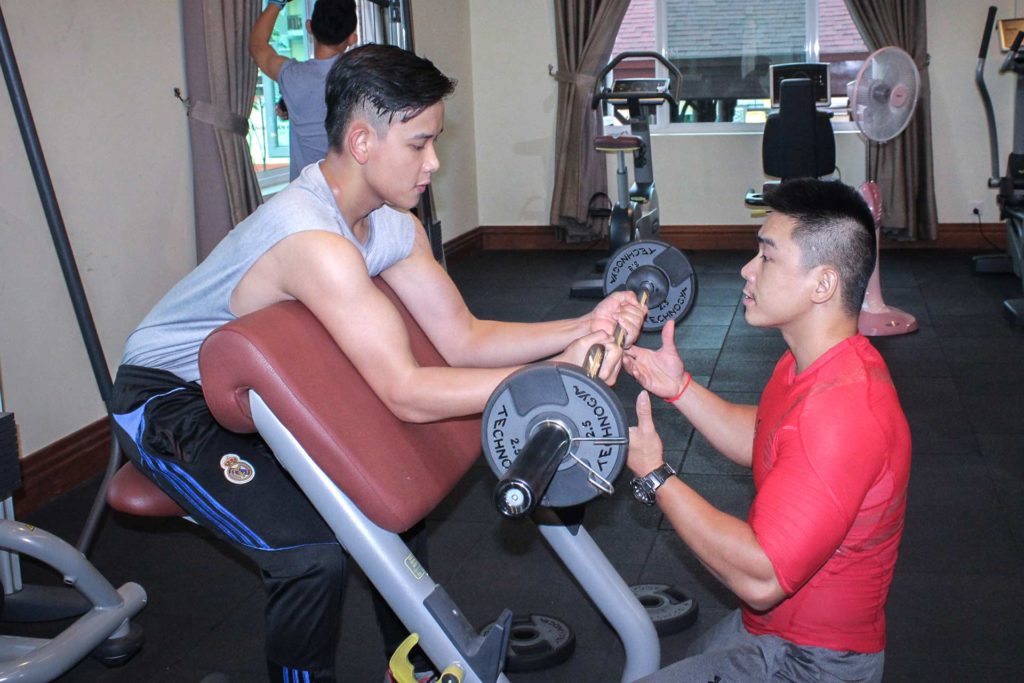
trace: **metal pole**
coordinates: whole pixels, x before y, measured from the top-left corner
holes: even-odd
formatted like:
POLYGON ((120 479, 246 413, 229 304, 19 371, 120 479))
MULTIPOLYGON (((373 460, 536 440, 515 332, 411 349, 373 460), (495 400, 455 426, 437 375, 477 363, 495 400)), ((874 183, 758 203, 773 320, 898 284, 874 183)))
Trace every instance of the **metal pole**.
MULTIPOLYGON (((0 7, 0 62, 23 142, 52 238, 97 385, 102 399, 109 413, 109 403, 112 393, 112 380, 86 296, 48 170, 15 57, 3 12, 0 7)), ((105 504, 104 499, 107 483, 120 464, 120 452, 115 443, 105 478, 78 543, 78 550, 84 553, 90 545, 105 504)))

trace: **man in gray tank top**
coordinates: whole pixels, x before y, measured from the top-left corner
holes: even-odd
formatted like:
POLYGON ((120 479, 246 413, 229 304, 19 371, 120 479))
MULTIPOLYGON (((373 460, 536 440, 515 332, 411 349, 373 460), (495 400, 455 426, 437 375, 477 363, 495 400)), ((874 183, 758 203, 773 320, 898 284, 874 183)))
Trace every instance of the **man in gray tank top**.
MULTIPOLYGON (((127 340, 112 399, 117 436, 130 459, 198 522, 235 546, 258 565, 266 590, 266 660, 271 680, 332 681, 347 557, 329 529, 258 436, 233 434, 216 423, 204 402, 197 364, 199 346, 210 332, 227 321, 282 301, 297 300, 311 310, 384 403, 399 419, 422 423, 481 412, 495 387, 520 365, 550 357, 580 366, 590 345, 604 343, 606 355, 599 377, 611 384, 618 373, 622 355, 610 336, 618 323, 626 330, 627 346, 638 337, 646 312, 632 293, 614 293, 580 318, 527 324, 480 320, 472 315, 446 271, 435 260, 423 226, 410 212, 440 166, 434 147, 443 126, 444 100, 455 85, 428 61, 396 47, 366 45, 342 55, 328 74, 326 127, 331 146, 324 161, 305 168, 297 179, 233 229, 203 262, 165 295, 127 340), (370 279, 377 274, 389 284, 451 367, 421 367, 415 362, 401 314, 370 279)), ((378 612, 388 655, 404 640, 404 630, 381 600, 378 612)), ((426 561, 422 525, 406 541, 422 563, 426 561)))
POLYGON ((328 146, 324 124, 327 112, 324 97, 326 75, 339 55, 356 42, 357 19, 354 0, 317 0, 306 27, 313 39, 313 58, 302 62, 279 54, 270 43, 275 22, 289 0, 270 0, 251 30, 249 51, 260 70, 278 83, 289 121, 289 180, 295 180, 304 167, 325 158, 328 146))

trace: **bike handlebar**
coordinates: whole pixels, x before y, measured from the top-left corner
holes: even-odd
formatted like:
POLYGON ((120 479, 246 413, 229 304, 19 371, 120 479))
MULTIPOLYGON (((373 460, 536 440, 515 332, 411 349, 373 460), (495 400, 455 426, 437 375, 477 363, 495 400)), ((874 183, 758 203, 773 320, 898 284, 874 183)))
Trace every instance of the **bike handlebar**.
POLYGON ((1016 36, 1009 50, 1000 67, 999 72, 1001 74, 1011 69, 1018 55, 1022 40, 1024 40, 1024 32, 1019 31, 1016 36))
POLYGON ((599 102, 609 99, 616 99, 624 97, 624 93, 617 93, 603 87, 604 78, 621 62, 630 59, 653 59, 662 64, 669 72, 669 85, 668 92, 634 92, 628 94, 639 99, 664 99, 675 105, 679 102, 679 90, 682 74, 674 64, 659 52, 651 51, 624 51, 615 56, 599 73, 596 77, 592 100, 592 108, 597 108, 599 102))
POLYGON ((990 6, 988 12, 982 43, 978 55, 979 59, 985 59, 989 48, 989 43, 995 22, 997 7, 993 6, 990 6))
MULTIPOLYGON (((987 185, 991 188, 994 181, 998 183, 999 174, 998 141, 994 111, 984 79, 984 66, 997 10, 996 6, 989 6, 985 29, 975 71, 975 83, 983 104, 989 137, 991 174, 987 185)), ((1018 34, 1017 45, 1019 49, 1021 34, 1018 34)), ((1011 52, 1010 57, 1015 53, 1011 52)))

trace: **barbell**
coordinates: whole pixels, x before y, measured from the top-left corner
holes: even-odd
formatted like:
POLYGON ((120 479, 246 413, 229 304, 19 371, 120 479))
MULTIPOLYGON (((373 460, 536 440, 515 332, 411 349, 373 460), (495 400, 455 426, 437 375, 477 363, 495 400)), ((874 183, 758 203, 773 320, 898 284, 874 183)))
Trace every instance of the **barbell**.
MULTIPOLYGON (((613 482, 623 468, 628 445, 628 423, 619 398, 597 377, 604 357, 604 346, 597 344, 589 349, 581 369, 568 363, 548 362, 523 367, 509 375, 491 395, 482 415, 482 439, 485 459, 499 479, 494 492, 494 503, 501 514, 513 518, 529 515, 537 506, 566 507, 584 503, 599 495, 614 492, 613 482)), ((695 279, 693 269, 680 250, 657 240, 641 240, 624 245, 610 258, 604 276, 604 291, 632 290, 649 312, 643 326, 644 331, 659 330, 670 320, 679 320, 692 308, 695 279)), ((612 335, 617 346, 625 344, 625 330, 618 325, 612 335)))

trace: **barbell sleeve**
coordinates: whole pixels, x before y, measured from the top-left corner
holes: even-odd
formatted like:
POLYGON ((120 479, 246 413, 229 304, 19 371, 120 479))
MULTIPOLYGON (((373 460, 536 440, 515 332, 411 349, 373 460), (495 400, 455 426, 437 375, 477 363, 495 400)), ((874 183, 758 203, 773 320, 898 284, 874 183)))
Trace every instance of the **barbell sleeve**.
POLYGON ((567 429, 554 422, 542 422, 537 428, 495 487, 494 496, 495 505, 500 513, 509 518, 518 518, 530 514, 538 505, 560 464, 568 452, 571 439, 567 429))

